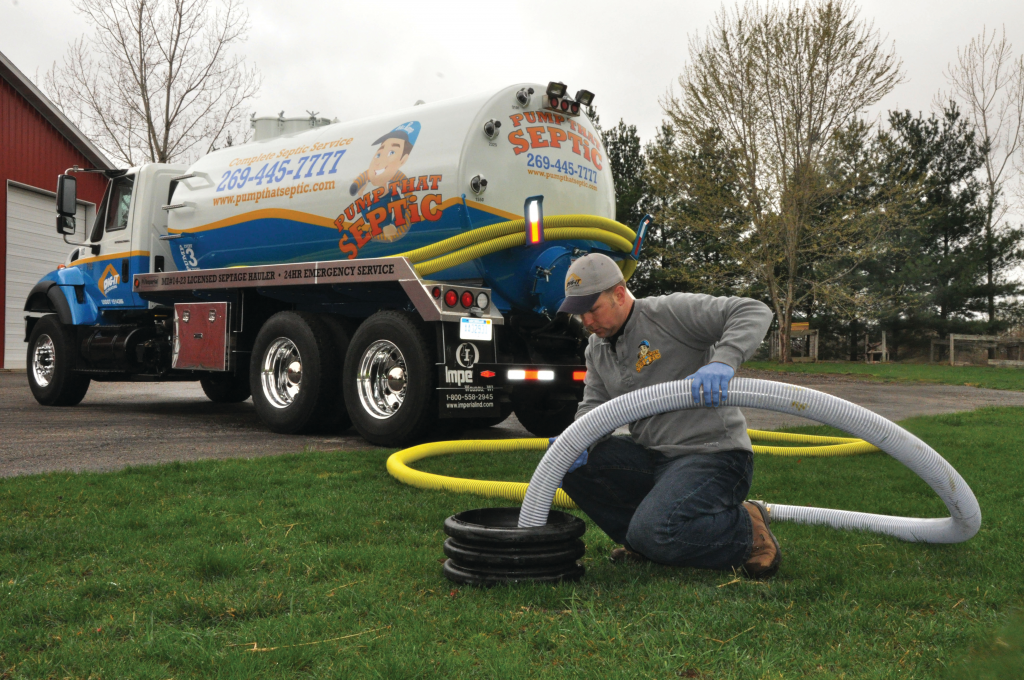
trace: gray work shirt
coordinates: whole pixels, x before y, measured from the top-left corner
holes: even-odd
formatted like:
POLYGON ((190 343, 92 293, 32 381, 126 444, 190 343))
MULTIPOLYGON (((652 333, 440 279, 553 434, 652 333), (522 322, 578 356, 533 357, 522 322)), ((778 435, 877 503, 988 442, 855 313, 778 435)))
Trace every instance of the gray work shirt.
MULTIPOLYGON (((773 318, 770 308, 761 302, 747 298, 675 293, 671 295, 638 299, 613 350, 610 340, 591 335, 586 352, 587 371, 583 401, 579 405, 577 418, 610 399, 641 388, 665 382, 684 379, 712 361, 725 363, 735 369, 752 356, 764 338, 773 318)), ((722 406, 664 413, 630 423, 630 433, 636 442, 671 457, 688 454, 733 450, 751 450, 751 443, 746 431, 746 421, 738 407, 722 406)))

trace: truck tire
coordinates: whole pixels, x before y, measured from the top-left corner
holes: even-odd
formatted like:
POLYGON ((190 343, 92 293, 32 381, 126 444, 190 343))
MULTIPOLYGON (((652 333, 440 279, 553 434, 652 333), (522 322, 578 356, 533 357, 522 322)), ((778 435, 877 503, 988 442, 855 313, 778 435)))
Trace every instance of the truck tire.
POLYGON ((353 423, 361 435, 371 443, 388 447, 403 446, 422 438, 437 419, 436 384, 436 369, 430 343, 419 320, 404 312, 387 310, 376 313, 363 322, 352 337, 345 361, 343 391, 353 423))
POLYGON ((49 406, 74 406, 82 401, 90 385, 90 377, 74 373, 77 363, 76 342, 72 331, 60 323, 57 314, 43 316, 35 325, 29 338, 26 361, 29 386, 38 403, 49 406))
POLYGON ((255 408, 262 421, 274 432, 285 434, 318 431, 330 419, 339 397, 338 390, 340 365, 332 336, 325 324, 313 313, 287 311, 275 314, 262 326, 254 343, 250 366, 250 387, 255 408))
POLYGON ((207 397, 214 403, 230 404, 243 402, 251 396, 251 389, 248 363, 244 368, 240 366, 238 375, 231 373, 224 373, 208 376, 200 379, 200 384, 207 397))
POLYGON ((578 400, 568 399, 569 395, 547 394, 543 389, 517 386, 511 396, 514 412, 521 425, 536 437, 551 437, 559 435, 574 421, 578 406, 578 400))
POLYGON ((318 317, 327 327, 333 339, 336 356, 339 364, 337 392, 338 396, 334 403, 335 405, 323 429, 324 432, 338 433, 343 432, 351 428, 353 424, 348 412, 341 385, 342 369, 349 346, 354 324, 350 324, 347 320, 331 314, 322 314, 318 317))

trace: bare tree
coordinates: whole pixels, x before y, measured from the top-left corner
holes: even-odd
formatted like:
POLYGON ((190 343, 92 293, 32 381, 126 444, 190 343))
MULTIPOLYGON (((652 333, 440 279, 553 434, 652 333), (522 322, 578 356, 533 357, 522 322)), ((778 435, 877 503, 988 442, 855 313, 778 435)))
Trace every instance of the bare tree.
POLYGON ((244 106, 255 96, 262 81, 256 67, 247 67, 242 56, 230 54, 233 47, 244 41, 250 22, 240 0, 74 0, 74 6, 96 30, 92 37, 72 42, 62 64, 55 63, 43 83, 53 101, 110 155, 126 163, 189 161, 213 149, 244 121, 244 106))
POLYGON ((1015 207, 1013 181, 1020 176, 1020 162, 1024 160, 1024 56, 1014 58, 1012 46, 1007 40, 1004 26, 1001 32, 994 30, 989 34, 987 27, 964 48, 957 50, 957 61, 948 66, 946 74, 951 90, 937 96, 935 104, 940 110, 951 99, 958 101, 976 130, 978 138, 986 141, 984 171, 984 199, 986 215, 987 283, 988 290, 987 311, 989 323, 995 322, 995 299, 1000 287, 998 241, 1005 228, 1005 218, 1015 207))
MULTIPOLYGON (((814 0, 762 6, 750 0, 744 6, 720 10, 707 34, 690 38, 690 63, 679 78, 680 94, 670 93, 661 104, 682 141, 703 139, 711 129, 722 133, 721 143, 737 159, 735 179, 745 215, 742 231, 736 234, 735 256, 768 290, 780 325, 783 361, 789 360, 788 337, 793 311, 809 298, 841 305, 856 297, 841 285, 847 274, 874 251, 879 230, 886 223, 884 210, 825 217, 825 209, 852 186, 837 186, 832 159, 840 139, 865 108, 879 101, 901 80, 900 63, 892 48, 886 49, 874 26, 859 19, 858 12, 849 0, 814 0)), ((859 183, 857 171, 850 177, 859 183)))

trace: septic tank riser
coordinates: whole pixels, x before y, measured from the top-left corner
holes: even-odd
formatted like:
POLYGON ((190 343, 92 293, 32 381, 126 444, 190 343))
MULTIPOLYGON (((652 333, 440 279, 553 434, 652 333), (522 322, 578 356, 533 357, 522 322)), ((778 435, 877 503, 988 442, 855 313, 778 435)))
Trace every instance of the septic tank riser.
POLYGON ((551 511, 547 524, 538 527, 518 528, 520 507, 506 508, 485 508, 463 512, 445 519, 444 530, 449 537, 443 547, 448 559, 444 565, 445 576, 454 582, 467 585, 487 586, 503 583, 578 581, 586 570, 577 561, 585 554, 585 546, 580 538, 586 531, 586 524, 575 516, 556 511, 551 511))

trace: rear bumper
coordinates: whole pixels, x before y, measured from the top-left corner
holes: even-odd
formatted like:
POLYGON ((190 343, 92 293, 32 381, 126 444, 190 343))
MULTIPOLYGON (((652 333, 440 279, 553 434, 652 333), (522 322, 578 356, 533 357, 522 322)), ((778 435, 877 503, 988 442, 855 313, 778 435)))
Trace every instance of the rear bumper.
POLYGON ((483 385, 507 386, 530 385, 561 387, 582 387, 586 373, 586 365, 542 365, 520 364, 479 364, 473 367, 476 376, 473 378, 483 385))
POLYGON ((586 370, 585 365, 548 365, 479 363, 469 368, 438 366, 438 396, 439 418, 479 417, 487 418, 500 416, 503 409, 502 404, 508 404, 512 390, 542 390, 546 393, 560 393, 569 396, 582 392, 586 370))

